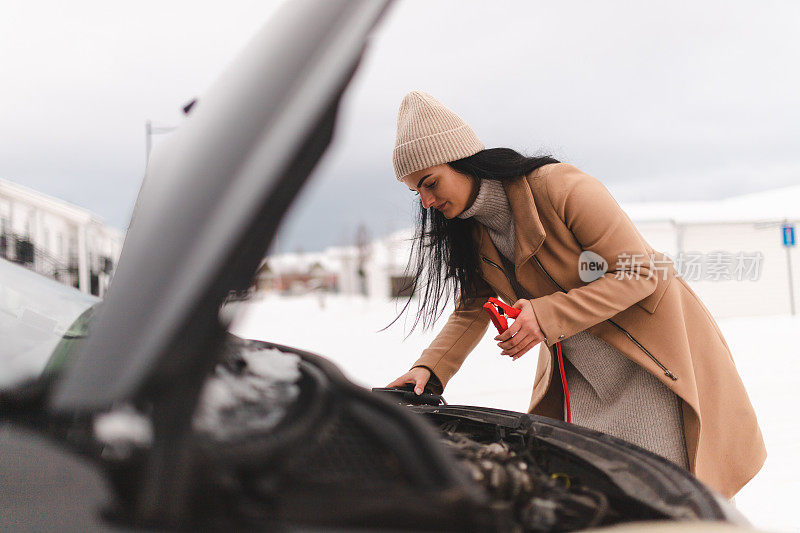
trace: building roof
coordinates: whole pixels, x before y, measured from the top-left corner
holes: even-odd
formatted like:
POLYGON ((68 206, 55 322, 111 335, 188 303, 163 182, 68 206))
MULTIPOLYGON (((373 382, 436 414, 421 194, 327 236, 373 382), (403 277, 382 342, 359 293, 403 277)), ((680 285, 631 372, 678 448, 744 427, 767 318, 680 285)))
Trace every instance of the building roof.
POLYGON ((103 224, 103 220, 89 210, 19 184, 0 178, 0 194, 4 193, 19 199, 35 206, 58 214, 76 222, 87 223, 91 221, 103 224))
POLYGON ((748 222, 790 220, 800 220, 800 185, 794 185, 724 198, 719 200, 662 202, 619 202, 631 219, 637 222, 672 220, 681 223, 693 223, 748 222))

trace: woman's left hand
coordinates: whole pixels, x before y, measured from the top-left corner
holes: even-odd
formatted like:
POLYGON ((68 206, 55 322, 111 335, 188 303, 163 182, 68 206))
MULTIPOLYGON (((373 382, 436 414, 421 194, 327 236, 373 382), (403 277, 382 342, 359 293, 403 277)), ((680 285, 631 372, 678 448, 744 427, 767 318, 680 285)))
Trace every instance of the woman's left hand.
POLYGON ((521 312, 510 327, 503 333, 495 337, 499 347, 503 349, 502 355, 510 355, 515 361, 540 342, 544 340, 544 335, 540 327, 533 308, 529 300, 525 299, 521 299, 514 303, 513 307, 521 310, 521 312))

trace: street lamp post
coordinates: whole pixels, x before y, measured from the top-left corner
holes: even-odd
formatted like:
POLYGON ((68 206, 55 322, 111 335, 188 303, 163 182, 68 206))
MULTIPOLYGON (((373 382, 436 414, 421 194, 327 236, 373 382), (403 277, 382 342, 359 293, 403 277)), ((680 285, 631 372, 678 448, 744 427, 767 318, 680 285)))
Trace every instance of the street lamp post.
POLYGON ((146 120, 145 125, 146 157, 146 167, 149 162, 149 160, 152 148, 152 139, 153 135, 169 133, 177 128, 174 126, 154 126, 151 120, 146 120))
POLYGON ((152 148, 152 135, 168 133, 176 129, 176 126, 154 126, 151 120, 145 120, 145 149, 146 153, 145 170, 140 188, 139 193, 135 202, 129 225, 132 224, 137 212, 139 204, 139 198, 144 187, 147 176, 147 169, 152 148))

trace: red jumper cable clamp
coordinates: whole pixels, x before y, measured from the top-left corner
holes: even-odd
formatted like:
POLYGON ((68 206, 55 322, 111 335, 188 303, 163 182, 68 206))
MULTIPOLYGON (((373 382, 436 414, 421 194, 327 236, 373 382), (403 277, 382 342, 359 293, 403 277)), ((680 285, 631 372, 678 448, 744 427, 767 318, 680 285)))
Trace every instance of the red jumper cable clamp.
POLYGON ((498 299, 494 297, 490 297, 488 301, 482 306, 486 310, 499 333, 503 333, 509 326, 506 317, 514 319, 520 314, 521 310, 508 306, 498 299))
MULTIPOLYGON (((509 326, 506 317, 516 319, 522 310, 508 306, 495 297, 490 297, 483 306, 497 330, 501 334, 507 330, 509 326)), ((562 385, 564 392, 566 411, 566 421, 571 423, 571 408, 569 394, 566 379, 560 340, 556 345, 557 356, 562 385)))

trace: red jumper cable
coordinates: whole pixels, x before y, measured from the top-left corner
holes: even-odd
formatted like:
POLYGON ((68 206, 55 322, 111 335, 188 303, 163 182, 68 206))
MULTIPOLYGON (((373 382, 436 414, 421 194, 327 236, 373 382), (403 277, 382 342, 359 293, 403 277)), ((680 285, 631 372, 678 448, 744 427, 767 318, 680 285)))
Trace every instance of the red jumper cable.
MULTIPOLYGON (((508 329, 508 322, 506 317, 513 319, 517 318, 521 310, 508 306, 495 297, 491 297, 483 306, 497 330, 501 334, 508 329)), ((556 344, 557 357, 566 406, 566 421, 571 423, 571 410, 569 394, 566 379, 561 344, 559 340, 556 344)))

